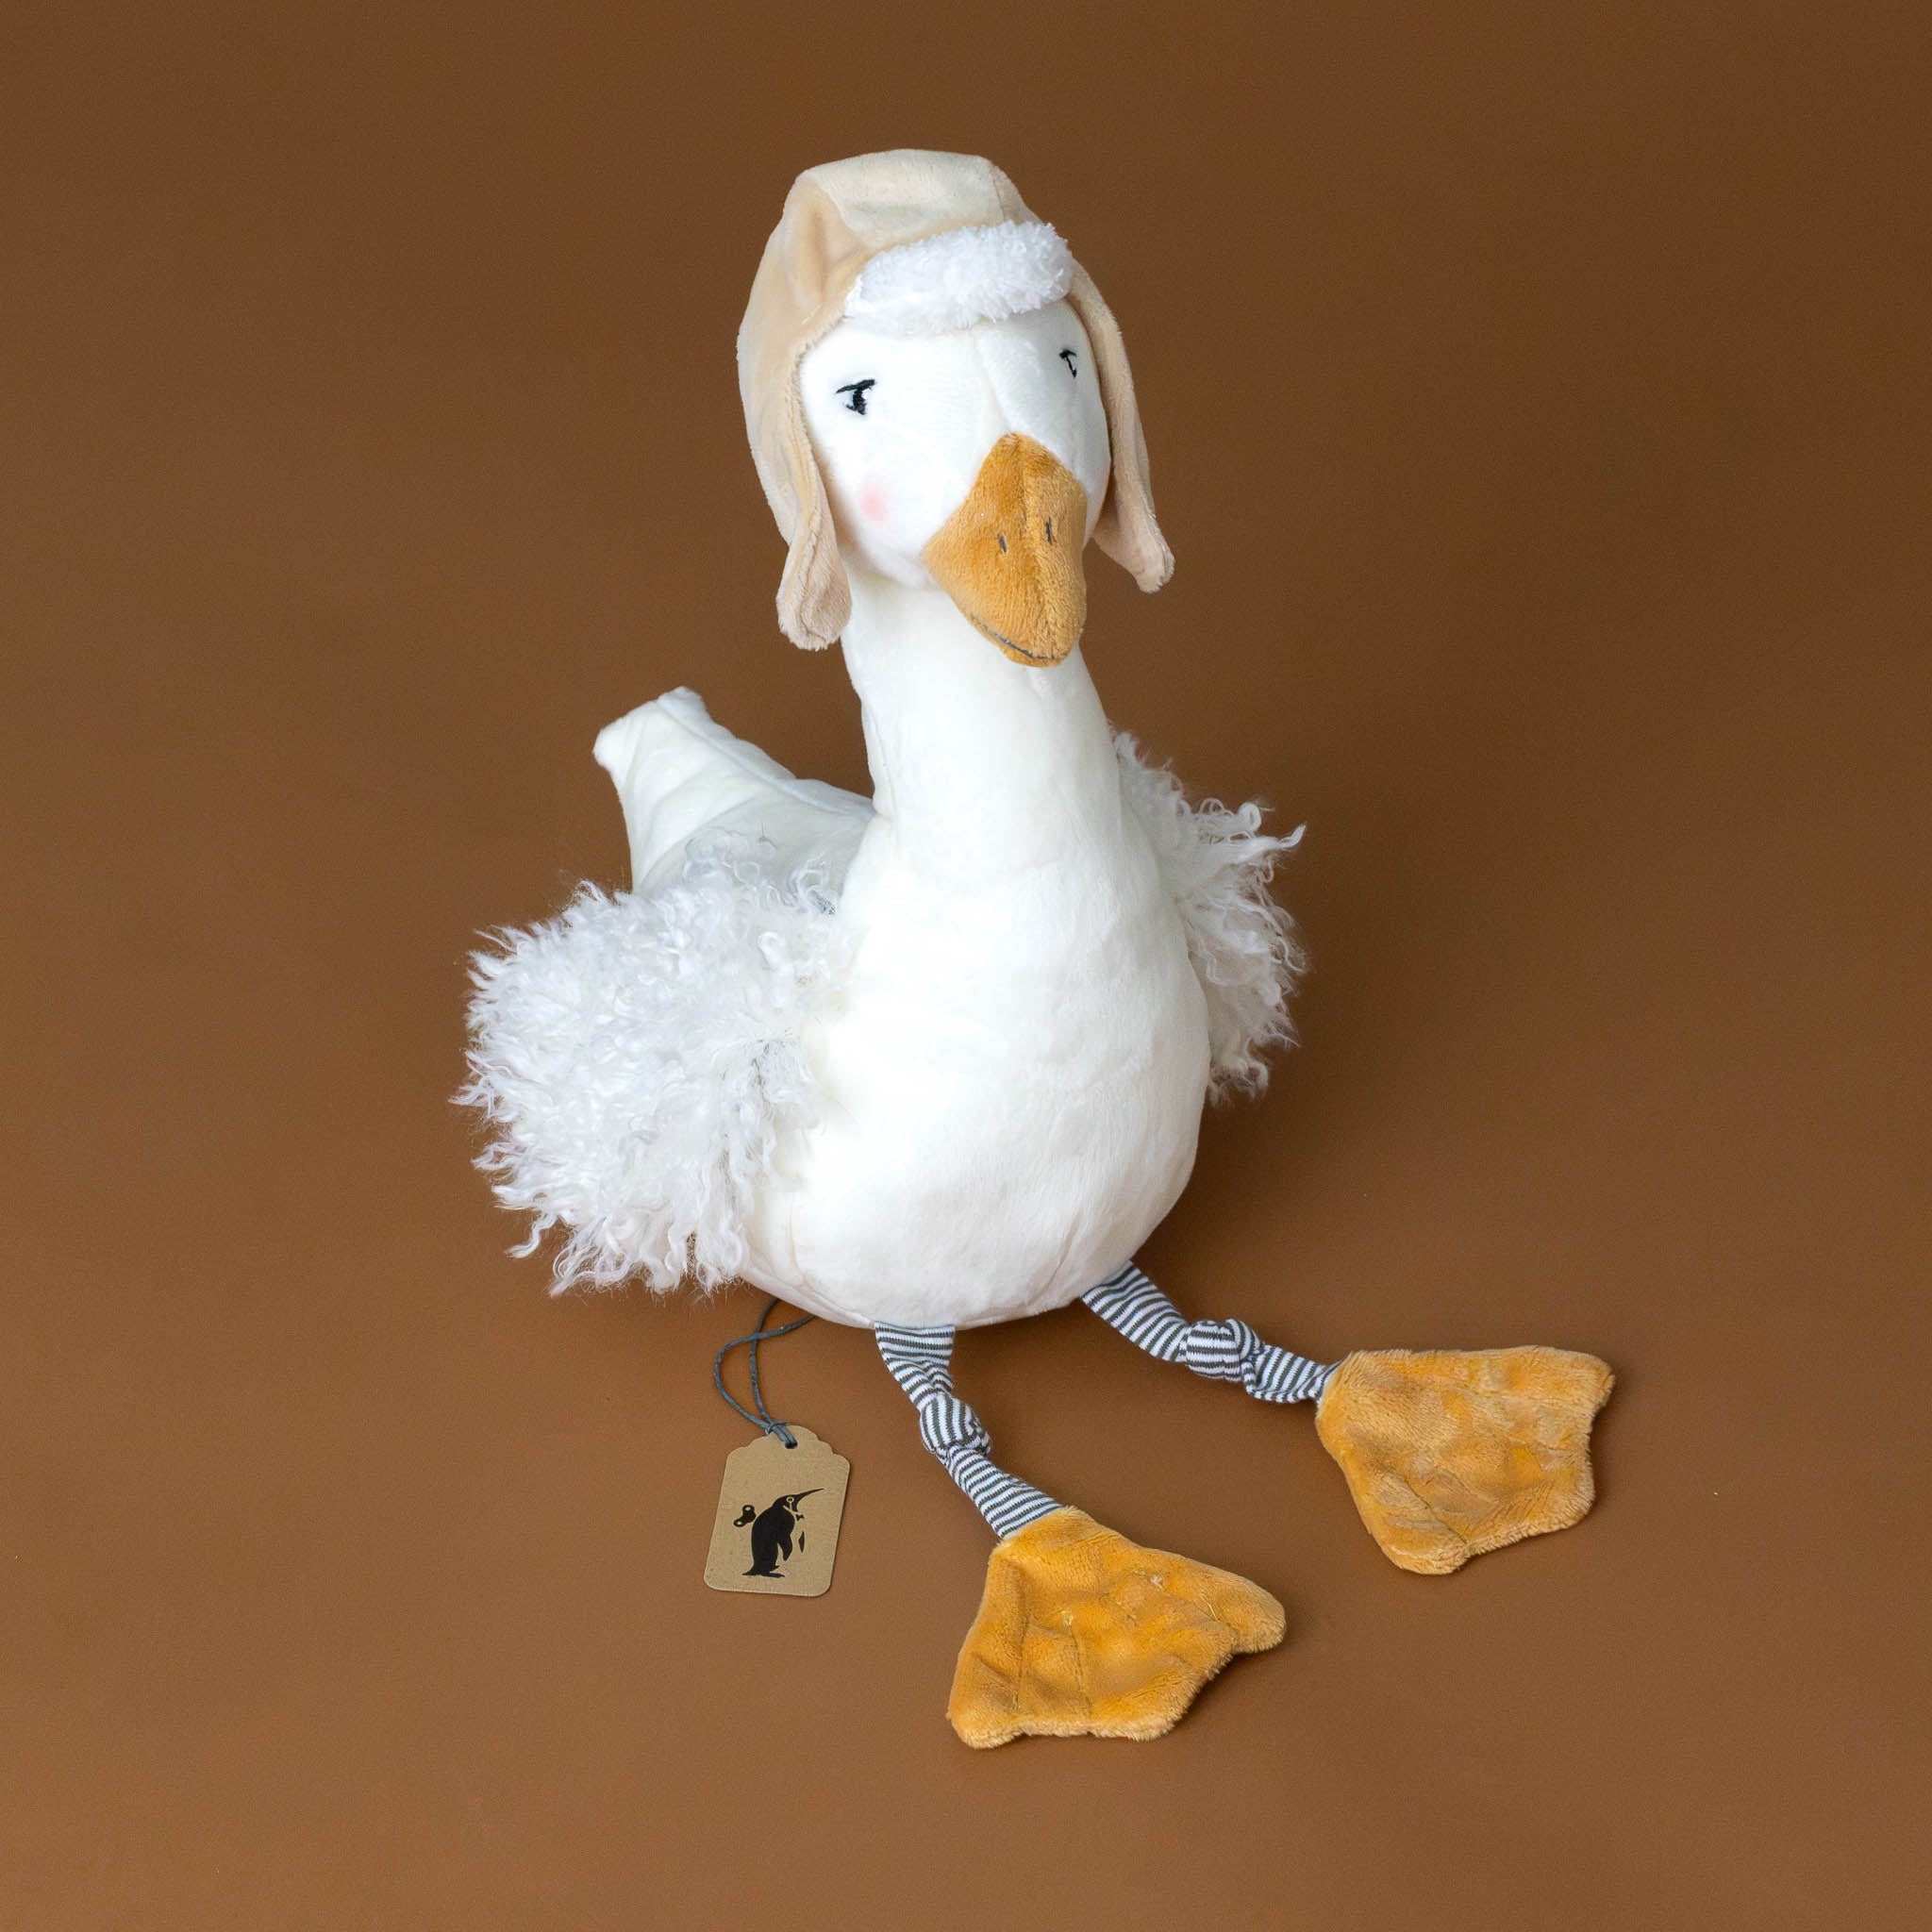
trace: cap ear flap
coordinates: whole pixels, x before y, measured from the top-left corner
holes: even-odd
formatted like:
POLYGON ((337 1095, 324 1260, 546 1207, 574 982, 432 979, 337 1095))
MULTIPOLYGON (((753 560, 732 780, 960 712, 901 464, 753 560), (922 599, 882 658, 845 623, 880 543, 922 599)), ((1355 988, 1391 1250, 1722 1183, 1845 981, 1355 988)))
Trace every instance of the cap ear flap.
POLYGON ((778 226, 767 242, 738 337, 739 378, 749 439, 762 488, 790 547, 777 598, 777 614, 784 632, 804 649, 824 649, 841 635, 850 612, 850 589, 839 552, 830 507, 806 426, 798 370, 806 350, 838 322, 844 297, 866 256, 821 186, 804 175, 794 184, 778 226))
POLYGON ((812 650, 824 650, 840 638, 852 611, 849 581, 840 554, 830 504, 806 426, 795 364, 790 376, 781 429, 796 513, 777 597, 777 612, 781 629, 797 646, 812 650))
POLYGON ((1157 522, 1152 499, 1147 453, 1124 341, 1118 324, 1089 275, 1075 264, 1067 297, 1082 323, 1091 346, 1111 446, 1111 482, 1094 529, 1094 541, 1147 591, 1158 590, 1171 576, 1174 560, 1157 522))

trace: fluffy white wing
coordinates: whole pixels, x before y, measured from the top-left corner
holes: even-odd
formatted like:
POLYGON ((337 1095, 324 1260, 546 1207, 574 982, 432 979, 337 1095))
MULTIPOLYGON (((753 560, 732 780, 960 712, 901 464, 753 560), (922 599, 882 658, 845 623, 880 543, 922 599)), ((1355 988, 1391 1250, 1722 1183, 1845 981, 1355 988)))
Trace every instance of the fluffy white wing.
POLYGON ((526 1254, 554 1227, 561 1231, 554 1286, 614 1285, 636 1274, 659 1290, 728 1281, 746 1261, 745 1225, 785 1131, 811 1122, 818 1095, 801 1040, 808 1018, 842 963, 833 914, 841 879, 872 811, 864 799, 793 775, 715 724, 693 692, 675 691, 606 728, 595 747, 624 803, 632 851, 633 890, 613 894, 588 885, 555 921, 494 936, 496 948, 474 958, 468 1083, 458 1098, 481 1111, 492 1136, 479 1158, 504 1205, 531 1218, 526 1254))
POLYGON ((1258 1092, 1267 1083, 1266 1049, 1293 1040, 1287 1002, 1306 963, 1291 921, 1268 891, 1276 858, 1299 842, 1303 827, 1282 838, 1261 833, 1262 808, 1253 801, 1232 809, 1212 799, 1194 806, 1172 772, 1144 762, 1135 740, 1124 733, 1116 739, 1124 799, 1150 839, 1165 883, 1186 930, 1191 958, 1206 995, 1208 1012, 1211 1089, 1218 1096, 1235 1089, 1258 1092))

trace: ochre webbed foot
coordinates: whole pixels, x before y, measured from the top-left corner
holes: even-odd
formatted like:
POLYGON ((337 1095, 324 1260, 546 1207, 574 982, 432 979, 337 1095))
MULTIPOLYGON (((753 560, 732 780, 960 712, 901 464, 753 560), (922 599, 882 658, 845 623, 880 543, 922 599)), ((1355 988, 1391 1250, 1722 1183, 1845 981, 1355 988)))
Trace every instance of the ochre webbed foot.
POLYGON ((1591 1509, 1594 1491, 1589 1447, 1592 1420, 1611 1392, 1612 1372, 1596 1357, 1540 1345, 1482 1352, 1365 1352, 1347 1357, 1330 1379, 1316 1412, 1320 1439, 1343 1470, 1360 1514, 1381 1548, 1400 1568, 1422 1574, 1448 1574, 1474 1556, 1533 1535, 1572 1526, 1591 1509))
POLYGON ((948 1717, 960 1739, 975 1747, 997 1746, 1024 1735, 1157 1738, 1174 1726, 1201 1689, 1236 1654, 1271 1649, 1284 1636, 1284 1609, 1272 1595, 1242 1577, 1170 1554, 1141 1548, 1074 1508, 1061 1507, 1003 1540, 991 1554, 981 1608, 962 1648, 948 1706, 948 1717))

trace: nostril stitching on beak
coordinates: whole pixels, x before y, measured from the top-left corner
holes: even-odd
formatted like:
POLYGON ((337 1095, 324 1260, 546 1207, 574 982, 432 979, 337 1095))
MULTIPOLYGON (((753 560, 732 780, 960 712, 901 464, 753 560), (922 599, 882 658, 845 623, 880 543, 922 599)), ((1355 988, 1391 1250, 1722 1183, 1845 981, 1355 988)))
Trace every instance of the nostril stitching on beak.
POLYGON ((1008 550, 1007 541, 1003 533, 996 533, 997 541, 1000 550, 1003 554, 1008 550))
POLYGON ((1054 541, 1053 520, 1049 516, 1044 523, 1044 533, 1046 541, 1051 545, 1054 541))

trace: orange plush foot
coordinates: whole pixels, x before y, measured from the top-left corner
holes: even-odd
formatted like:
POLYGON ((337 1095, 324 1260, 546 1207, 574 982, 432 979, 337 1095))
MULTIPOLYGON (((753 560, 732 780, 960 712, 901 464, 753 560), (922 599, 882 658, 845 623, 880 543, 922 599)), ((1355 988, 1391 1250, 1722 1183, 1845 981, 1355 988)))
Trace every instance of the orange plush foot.
POLYGON ((1384 1552, 1401 1568, 1423 1574, 1448 1574, 1476 1555, 1533 1535, 1573 1526, 1594 1501, 1589 1441, 1592 1421, 1611 1391, 1612 1373, 1593 1355, 1534 1346, 1472 1353, 1389 1351, 1353 1354, 1337 1368, 1316 1411, 1319 1437, 1344 1472, 1361 1516, 1384 1552))
POLYGON ((1023 1735, 1156 1738, 1174 1726, 1203 1686, 1236 1654, 1273 1648, 1285 1633, 1283 1607, 1267 1592, 1238 1575, 1134 1544, 1074 1508, 1061 1507, 1002 1541, 991 1554, 982 1605, 959 1657, 947 1713, 959 1738, 974 1747, 994 1747, 1023 1735))

